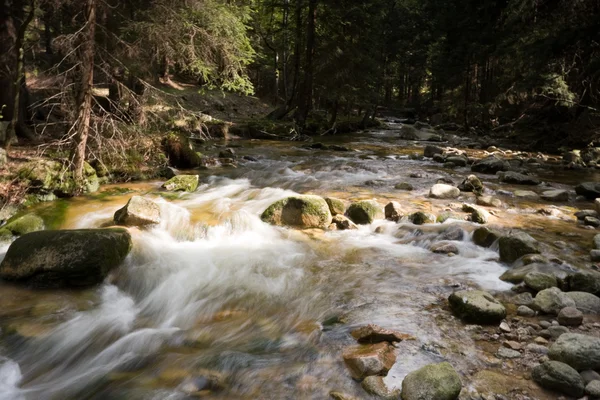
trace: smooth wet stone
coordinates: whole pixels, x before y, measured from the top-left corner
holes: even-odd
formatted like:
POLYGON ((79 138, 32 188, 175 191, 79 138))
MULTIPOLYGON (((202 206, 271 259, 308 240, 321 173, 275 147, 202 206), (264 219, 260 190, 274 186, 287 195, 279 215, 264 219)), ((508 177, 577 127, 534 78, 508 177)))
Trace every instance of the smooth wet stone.
POLYGON ((388 343, 381 343, 366 345, 353 346, 344 350, 343 355, 344 362, 349 370, 352 377, 357 380, 361 380, 368 376, 379 375, 385 376, 396 361, 396 355, 393 347, 388 343))
POLYGON ((450 185, 444 184, 436 184, 430 189, 429 196, 430 198, 441 199, 454 199, 460 197, 460 190, 456 187, 450 185))
POLYGON ((575 187, 575 191, 577 194, 585 197, 589 200, 593 200, 600 197, 600 183, 592 182, 587 182, 579 184, 575 187))
POLYGON ((496 231, 486 227, 482 227, 477 229, 473 233, 473 242, 477 245, 483 247, 489 247, 493 245, 500 237, 500 233, 496 231))
POLYGON ((557 319, 560 325, 565 326, 579 326, 583 321, 583 313, 574 307, 566 307, 559 311, 557 319))
POLYGON ((449 298, 449 302, 453 312, 457 316, 461 319, 466 322, 481 324, 493 324, 498 322, 505 318, 506 314, 506 309, 502 304, 487 292, 476 290, 463 290, 452 293, 449 298))
POLYGON ((454 225, 449 226, 449 227, 442 231, 439 237, 441 240, 462 241, 465 235, 465 232, 460 226, 454 225))
POLYGON ((413 336, 397 331, 384 328, 374 324, 370 324, 356 329, 351 332, 352 337, 360 343, 366 343, 395 342, 400 342, 406 340, 414 340, 413 336))
POLYGON ((526 286, 530 288, 536 292, 553 287, 557 287, 558 283, 556 277, 553 275, 540 272, 531 272, 524 276, 524 281, 526 286))
POLYGON ((532 304, 532 308, 541 312, 548 314, 557 315, 564 307, 574 307, 576 302, 558 288, 554 287, 538 292, 532 304))
POLYGON ((12 235, 19 236, 29 233, 44 230, 44 223, 43 219, 38 216, 34 214, 27 214, 20 217, 13 219, 9 220, 7 224, 2 227, 3 230, 9 231, 12 235))
POLYGON ((600 272, 594 271, 581 271, 573 274, 568 277, 569 287, 572 291, 586 292, 591 293, 596 295, 600 295, 600 272))
POLYGON ((352 220, 355 223, 360 225, 369 224, 378 219, 384 219, 385 215, 384 211, 380 204, 373 200, 365 200, 357 202, 351 204, 346 211, 346 216, 352 220))
POLYGON ((499 199, 495 198, 491 196, 478 196, 476 200, 476 204, 481 206, 498 208, 502 207, 502 201, 499 199))
POLYGON ((500 182, 513 184, 524 185, 538 185, 542 182, 538 178, 526 175, 511 171, 505 172, 499 172, 498 174, 500 182))
POLYGON ((409 220, 414 224, 416 225, 431 224, 436 222, 436 216, 430 213, 420 212, 415 212, 409 216, 409 220))
POLYGON ((332 216, 339 215, 344 215, 346 210, 346 206, 344 202, 340 199, 335 198, 331 197, 327 197, 323 200, 325 200, 330 210, 330 212, 332 216))
POLYGON ((560 392, 572 396, 579 397, 584 394, 584 385, 583 380, 577 371, 565 363, 554 361, 548 361, 535 367, 532 372, 532 377, 534 381, 544 388, 560 392))
POLYGON ((272 204, 262 213, 261 218, 262 221, 273 225, 303 228, 319 228, 323 229, 328 228, 332 221, 332 217, 328 205, 324 199, 318 196, 310 195, 299 195, 289 197, 278 201, 272 204))
POLYGON ((584 382, 586 385, 592 381, 596 380, 600 380, 600 374, 595 371, 591 370, 585 370, 580 372, 581 377, 583 378, 584 382))
POLYGON ((600 368, 600 338, 576 333, 565 333, 559 337, 555 343, 550 347, 548 355, 550 359, 563 362, 578 370, 585 370, 590 369, 595 370, 600 368))
POLYGON ((513 263, 521 257, 528 254, 535 254, 539 253, 538 242, 529 235, 523 232, 520 232, 499 238, 499 252, 501 261, 508 263, 513 263))
POLYGON ((569 192, 565 190, 550 190, 542 193, 540 197, 544 200, 546 201, 553 202, 567 202, 569 199, 569 192))
POLYGON ((402 391, 401 400, 456 400, 460 394, 462 387, 460 376, 448 362, 444 362, 437 364, 430 364, 408 374, 404 379, 402 383, 402 391))
POLYGON ((570 298, 574 300, 576 308, 585 314, 600 314, 600 298, 595 295, 585 292, 581 292, 574 291, 566 293, 570 298))
POLYGON ((586 216, 583 221, 586 226, 590 226, 595 227, 595 228, 600 227, 600 218, 593 217, 589 216, 586 216))
POLYGON ((330 226, 330 230, 355 230, 359 227, 355 224, 348 218, 342 215, 339 214, 332 217, 332 225, 330 226))
POLYGON ((101 282, 111 270, 119 266, 125 259, 132 247, 131 236, 127 230, 118 228, 111 229, 89 229, 33 232, 22 236, 13 242, 9 248, 4 259, 0 265, 0 278, 7 280, 27 283, 34 286, 51 287, 76 287, 93 285, 101 282))
POLYGON ((119 225, 132 226, 144 226, 154 224, 159 224, 161 221, 160 209, 158 205, 152 201, 139 196, 132 196, 124 207, 116 211, 113 218, 115 223, 119 225))
POLYGON ((510 164, 504 160, 494 156, 477 161, 471 167, 471 171, 476 172, 488 174, 495 174, 499 171, 505 171, 510 169, 510 164))
POLYGON ((434 253, 439 254, 450 254, 448 253, 458 254, 459 252, 458 248, 455 244, 451 243, 442 242, 439 242, 435 243, 430 246, 430 250, 434 253))
POLYGON ((510 349, 505 347, 500 347, 496 353, 496 357, 504 359, 512 359, 519 358, 522 356, 520 352, 515 350, 510 349))
POLYGON ((413 187, 410 183, 404 182, 394 185, 396 186, 393 187, 397 190, 411 191, 415 189, 413 187))
POLYGON ((575 216, 579 221, 583 221, 586 217, 590 216, 591 217, 596 217, 596 218, 600 215, 594 210, 582 210, 580 211, 579 211, 574 214, 575 216))
POLYGON ((594 380, 590 382, 585 386, 585 394, 592 397, 593 399, 597 399, 600 398, 600 380, 594 380))
POLYGON ((529 317, 534 317, 536 313, 535 311, 528 307, 523 305, 520 305, 517 310, 517 314, 518 316, 529 317))
POLYGON ((402 389, 398 388, 393 390, 388 387, 385 383, 383 377, 379 376, 368 376, 363 381, 361 385, 366 392, 380 399, 387 400, 395 400, 399 398, 402 389))
POLYGON ((472 192, 477 195, 481 195, 484 191, 484 187, 480 179, 475 175, 470 175, 464 179, 462 183, 458 185, 458 189, 463 192, 472 192))
POLYGON ((161 186, 168 191, 177 191, 194 192, 198 188, 199 182, 199 175, 177 175, 170 179, 161 186))
POLYGON ((392 201, 385 206, 384 211, 386 220, 390 220, 396 222, 397 222, 403 217, 405 213, 401 206, 398 202, 394 201, 392 201))

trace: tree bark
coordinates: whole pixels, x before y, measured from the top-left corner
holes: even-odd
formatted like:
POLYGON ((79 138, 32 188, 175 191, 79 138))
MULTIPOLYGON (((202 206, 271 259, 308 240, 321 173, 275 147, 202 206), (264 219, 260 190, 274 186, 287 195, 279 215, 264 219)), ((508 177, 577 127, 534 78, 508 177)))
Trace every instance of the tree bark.
POLYGON ((83 172, 84 163, 86 155, 86 146, 90 128, 92 95, 94 71, 94 54, 96 15, 96 0, 86 0, 85 7, 85 26, 81 33, 82 37, 80 52, 80 77, 78 101, 78 115, 75 124, 75 134, 73 142, 72 159, 72 166, 73 176, 77 186, 76 190, 79 192, 83 189, 83 183, 84 179, 83 172))
POLYGON ((318 0, 309 0, 306 40, 306 55, 304 73, 304 77, 301 94, 299 98, 297 117, 297 124, 302 128, 305 126, 308 115, 312 108, 313 96, 313 92, 314 68, 313 64, 315 48, 315 35, 318 0))

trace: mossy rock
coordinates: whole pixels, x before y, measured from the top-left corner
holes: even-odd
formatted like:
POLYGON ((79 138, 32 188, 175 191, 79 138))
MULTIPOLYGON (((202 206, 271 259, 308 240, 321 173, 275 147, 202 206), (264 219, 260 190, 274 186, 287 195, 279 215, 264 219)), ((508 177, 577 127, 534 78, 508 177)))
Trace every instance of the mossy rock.
POLYGON ((310 195, 301 195, 286 198, 278 201, 269 206, 261 215, 261 220, 274 225, 304 228, 320 228, 325 229, 331 224, 332 216, 327 203, 324 199, 318 196, 310 195))
POLYGON ((177 175, 166 182, 161 186, 168 191, 179 191, 194 192, 198 188, 199 182, 199 175, 177 175))
POLYGON ((162 140, 162 146, 165 153, 169 160, 170 165, 177 168, 188 169, 199 167, 201 164, 201 158, 193 149, 188 139, 185 135, 171 132, 162 140))
MULTIPOLYGON (((59 197, 70 197, 77 193, 79 189, 76 184, 71 171, 66 164, 55 160, 36 160, 28 163, 21 168, 18 174, 20 179, 26 181, 31 191, 44 194, 53 194, 59 197)), ((86 162, 83 171, 84 178, 82 190, 83 193, 92 193, 97 191, 100 185, 99 180, 94 169, 86 162)))
POLYGON ((430 364, 408 374, 404 379, 402 383, 402 389, 401 400, 454 400, 458 398, 462 389, 462 384, 459 375, 448 362, 444 362, 437 364, 430 364))
POLYGON ((27 214, 22 216, 15 218, 9 221, 3 228, 3 229, 7 230, 16 236, 20 236, 29 233, 42 230, 44 229, 44 223, 43 219, 38 216, 34 214, 27 214))
POLYGON ((490 247, 502 236, 498 232, 486 227, 482 227, 477 229, 473 233, 473 242, 477 245, 483 247, 490 247))
POLYGON ((14 241, 9 248, 4 259, 0 265, 0 278, 11 281, 23 282, 33 286, 42 287, 79 287, 92 285, 102 282, 111 270, 122 263, 131 249, 132 245, 131 236, 127 230, 118 228, 108 229, 54 230, 33 232, 22 236, 14 241))
POLYGON ((330 211, 332 215, 344 215, 346 210, 346 205, 342 200, 335 198, 331 197, 328 197, 324 199, 327 203, 329 207, 330 211))
POLYGON ((431 224, 436 222, 436 216, 430 213, 420 212, 421 211, 413 213, 409 216, 409 220, 414 224, 416 225, 431 224))
POLYGON ((462 290, 453 293, 449 298, 449 303, 454 314, 466 322, 481 324, 492 324, 497 323, 506 317, 506 309, 501 303, 488 293, 480 290, 462 290))
POLYGON ((368 224, 372 223, 375 219, 385 219, 385 214, 383 208, 380 204, 373 200, 366 200, 357 202, 351 204, 346 211, 346 216, 353 222, 357 224, 368 224))

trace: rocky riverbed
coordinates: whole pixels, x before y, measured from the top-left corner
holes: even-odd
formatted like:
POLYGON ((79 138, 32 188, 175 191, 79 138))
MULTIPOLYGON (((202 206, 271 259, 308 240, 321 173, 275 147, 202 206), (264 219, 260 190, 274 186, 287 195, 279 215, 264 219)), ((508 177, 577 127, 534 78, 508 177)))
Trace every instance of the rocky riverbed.
POLYGON ((169 180, 105 187, 97 195, 39 205, 12 219, 2 230, 6 255, 0 269, 1 324, 0 398, 29 399, 94 399, 275 398, 532 399, 577 398, 598 395, 600 358, 600 272, 596 272, 600 240, 595 237, 600 222, 595 204, 597 175, 594 169, 575 169, 577 160, 473 145, 473 138, 443 137, 450 142, 421 142, 414 139, 433 139, 395 128, 329 139, 319 144, 273 142, 260 140, 203 144, 197 150, 223 160, 208 168, 172 171, 169 180), (45 257, 43 263, 33 257, 70 244, 75 250, 62 250, 45 257), (88 276, 77 265, 94 265, 94 273, 88 276), (78 229, 59 233, 44 228, 78 229), (97 260, 98 253, 115 255, 97 260))

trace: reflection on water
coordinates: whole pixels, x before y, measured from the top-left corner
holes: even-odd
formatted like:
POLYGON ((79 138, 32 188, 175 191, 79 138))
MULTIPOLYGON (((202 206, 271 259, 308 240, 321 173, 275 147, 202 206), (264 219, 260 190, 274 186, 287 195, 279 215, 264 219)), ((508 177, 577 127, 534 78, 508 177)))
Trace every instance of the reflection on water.
MULTIPOLYGON (((352 342, 348 330, 360 324, 375 323, 414 335, 418 340, 400 344, 398 361, 386 379, 391 386, 399 385, 404 375, 420 365, 447 358, 462 372, 479 363, 475 348, 456 322, 440 307, 441 301, 457 286, 477 286, 497 292, 511 287, 497 278, 506 268, 496 261, 497 252, 475 246, 468 237, 474 227, 469 223, 453 221, 431 227, 425 236, 412 240, 417 227, 379 221, 355 231, 327 232, 286 230, 261 223, 259 215, 269 204, 296 192, 334 195, 345 199, 376 198, 383 204, 389 199, 399 200, 409 208, 442 210, 448 205, 443 202, 427 203, 422 196, 440 176, 459 181, 469 170, 445 171, 430 163, 408 160, 405 155, 414 151, 392 141, 390 131, 357 137, 349 146, 359 151, 347 153, 321 152, 300 149, 293 144, 254 142, 240 151, 261 159, 212 175, 204 173, 199 191, 166 200, 159 191, 160 182, 127 185, 130 189, 156 201, 161 208, 162 224, 148 230, 131 229, 135 247, 125 264, 102 287, 81 291, 36 292, 3 284, 0 290, 4 339, 0 354, 0 399, 184 399, 190 387, 208 373, 225 375, 227 381, 223 390, 204 394, 210 398, 326 398, 332 389, 364 397, 362 389, 350 379, 341 362, 341 349, 352 342), (427 248, 452 223, 465 230, 462 241, 452 241, 460 251, 456 257, 431 253, 427 248), (393 190, 398 182, 410 182, 417 189, 412 193, 393 190), (374 151, 387 158, 363 159, 374 151), (377 185, 364 183, 378 179, 377 185), (418 171, 420 178, 409 177, 418 171)), ((103 227, 132 193, 71 200, 61 223, 63 228, 103 227)), ((521 213, 502 224, 520 224, 521 213)))

